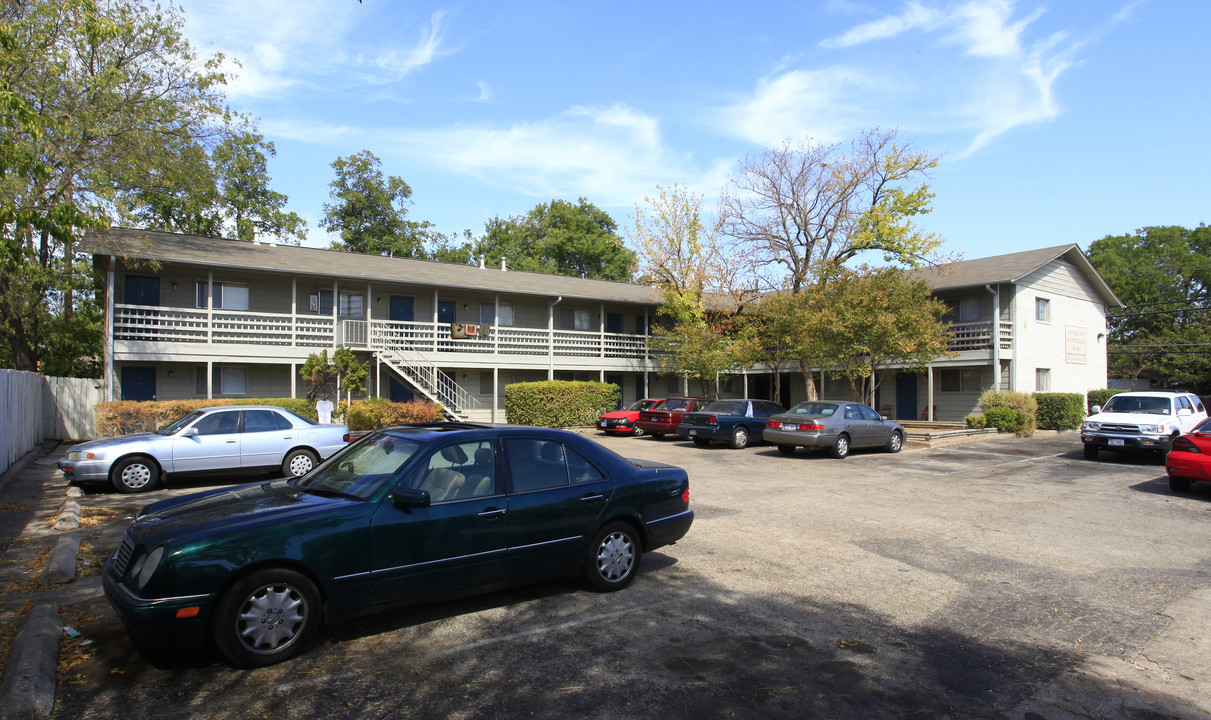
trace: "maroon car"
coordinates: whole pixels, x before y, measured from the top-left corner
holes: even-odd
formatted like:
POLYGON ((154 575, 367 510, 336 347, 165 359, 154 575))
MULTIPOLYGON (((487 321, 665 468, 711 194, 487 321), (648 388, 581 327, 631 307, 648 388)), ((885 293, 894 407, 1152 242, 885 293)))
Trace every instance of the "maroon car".
POLYGON ((660 439, 666 434, 676 435, 684 413, 700 410, 712 401, 706 398, 690 397, 688 398, 668 398, 660 409, 645 410, 641 411, 638 418, 635 422, 635 427, 649 434, 656 439, 660 439))

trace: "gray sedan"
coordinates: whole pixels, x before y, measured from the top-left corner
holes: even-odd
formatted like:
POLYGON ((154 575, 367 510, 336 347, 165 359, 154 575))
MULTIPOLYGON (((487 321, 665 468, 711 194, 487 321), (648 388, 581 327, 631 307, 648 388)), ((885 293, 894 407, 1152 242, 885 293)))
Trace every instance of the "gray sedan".
POLYGON ((764 440, 777 445, 779 451, 786 455, 793 454, 798 446, 814 449, 828 449, 831 456, 839 459, 847 456, 851 448, 880 447, 891 453, 899 452, 904 443, 904 430, 899 424, 889 420, 864 404, 844 401, 806 401, 793 407, 786 413, 770 417, 765 424, 764 440))
POLYGON ((285 475, 298 476, 306 474, 321 460, 347 445, 351 438, 345 425, 321 425, 279 407, 255 406, 221 406, 194 411, 155 433, 139 433, 87 442, 72 447, 58 465, 67 480, 82 483, 110 482, 121 492, 140 492, 153 489, 163 477, 198 473, 210 474, 279 471, 285 475))

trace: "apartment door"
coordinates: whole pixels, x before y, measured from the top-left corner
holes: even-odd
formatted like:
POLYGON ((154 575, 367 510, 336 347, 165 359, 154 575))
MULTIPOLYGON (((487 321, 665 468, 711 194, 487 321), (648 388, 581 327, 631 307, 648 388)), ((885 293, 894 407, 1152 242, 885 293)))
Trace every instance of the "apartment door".
POLYGON ((153 401, 156 397, 156 367, 140 366, 122 366, 121 371, 121 399, 131 401, 153 401))
POLYGON ((624 376, 619 374, 605 375, 605 383, 617 385, 620 390, 619 399, 615 409, 621 409, 624 403, 623 393, 622 392, 625 387, 624 376))
POLYGON ((910 373, 896 373, 896 402, 895 419, 900 420, 916 420, 917 396, 917 375, 910 373))

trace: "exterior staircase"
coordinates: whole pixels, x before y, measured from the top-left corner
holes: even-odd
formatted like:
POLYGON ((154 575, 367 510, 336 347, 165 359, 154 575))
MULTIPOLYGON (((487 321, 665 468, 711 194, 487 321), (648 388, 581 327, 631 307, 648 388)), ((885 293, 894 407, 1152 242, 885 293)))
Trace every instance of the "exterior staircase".
POLYGON ((381 361, 428 399, 443 406, 452 419, 464 421, 471 419, 473 412, 479 408, 478 400, 432 363, 425 354, 415 350, 405 337, 400 337, 399 333, 372 331, 370 345, 381 361))

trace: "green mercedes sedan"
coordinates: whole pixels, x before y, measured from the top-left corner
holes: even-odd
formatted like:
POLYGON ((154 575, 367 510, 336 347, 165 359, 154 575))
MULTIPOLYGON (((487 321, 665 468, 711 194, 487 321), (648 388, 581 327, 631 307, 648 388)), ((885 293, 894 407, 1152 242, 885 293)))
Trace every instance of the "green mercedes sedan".
POLYGON ((366 610, 423 602, 471 591, 489 591, 542 577, 578 575, 595 591, 624 589, 634 578, 644 552, 681 540, 693 523, 687 472, 666 464, 623 458, 580 435, 564 431, 530 427, 460 423, 402 425, 374 432, 337 453, 304 476, 211 491, 153 503, 142 509, 105 565, 104 591, 137 645, 146 648, 214 646, 234 666, 257 667, 283 661, 302 651, 321 623, 366 610))

